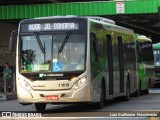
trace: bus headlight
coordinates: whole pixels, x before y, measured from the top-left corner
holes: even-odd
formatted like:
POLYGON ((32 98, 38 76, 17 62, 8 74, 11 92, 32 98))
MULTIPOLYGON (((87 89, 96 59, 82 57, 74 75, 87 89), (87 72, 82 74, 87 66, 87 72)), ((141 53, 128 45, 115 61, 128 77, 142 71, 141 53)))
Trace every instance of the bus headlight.
POLYGON ((85 78, 82 78, 76 82, 73 86, 74 89, 77 89, 83 86, 87 83, 87 78, 83 77, 85 78))
POLYGON ((19 83, 22 88, 26 90, 30 90, 31 88, 31 87, 27 82, 23 80, 19 80, 19 83))

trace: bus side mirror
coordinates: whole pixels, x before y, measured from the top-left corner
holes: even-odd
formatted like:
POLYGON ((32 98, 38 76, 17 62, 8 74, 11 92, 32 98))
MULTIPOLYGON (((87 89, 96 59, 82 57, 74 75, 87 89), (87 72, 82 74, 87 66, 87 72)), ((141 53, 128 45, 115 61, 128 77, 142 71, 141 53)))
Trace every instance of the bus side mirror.
POLYGON ((15 30, 11 32, 11 34, 9 42, 9 51, 11 52, 15 52, 16 50, 17 36, 17 30, 15 30))

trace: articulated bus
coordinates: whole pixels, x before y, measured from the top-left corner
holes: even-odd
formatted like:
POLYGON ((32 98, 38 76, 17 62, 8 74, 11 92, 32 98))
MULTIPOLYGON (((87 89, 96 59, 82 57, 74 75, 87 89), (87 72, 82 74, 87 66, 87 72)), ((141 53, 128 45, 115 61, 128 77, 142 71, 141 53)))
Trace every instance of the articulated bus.
POLYGON ((16 81, 18 100, 20 104, 27 104, 34 103, 36 110, 45 110, 47 103, 57 104, 74 103, 95 103, 94 105, 98 108, 102 108, 106 99, 112 99, 116 97, 122 96, 124 100, 128 100, 131 94, 136 92, 138 88, 136 69, 136 50, 134 33, 132 30, 122 27, 116 25, 114 21, 99 17, 92 17, 61 16, 57 17, 46 17, 22 20, 19 24, 17 39, 16 62, 16 81))
POLYGON ((153 83, 153 87, 154 85, 155 87, 159 85, 160 83, 160 43, 156 43, 152 45, 153 47, 154 59, 155 73, 155 79, 153 83))
POLYGON ((138 78, 138 82, 139 92, 142 93, 148 94, 149 92, 149 88, 151 84, 151 83, 154 79, 154 61, 152 45, 152 40, 143 35, 140 35, 136 34, 136 38, 137 52, 137 62, 138 78))

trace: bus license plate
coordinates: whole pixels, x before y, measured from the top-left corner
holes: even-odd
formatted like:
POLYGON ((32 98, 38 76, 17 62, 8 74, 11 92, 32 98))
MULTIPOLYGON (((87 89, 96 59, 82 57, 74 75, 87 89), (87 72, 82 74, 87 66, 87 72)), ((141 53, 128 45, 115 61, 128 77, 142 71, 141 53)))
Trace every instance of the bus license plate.
POLYGON ((51 96, 46 96, 46 100, 58 100, 58 95, 49 95, 51 96))

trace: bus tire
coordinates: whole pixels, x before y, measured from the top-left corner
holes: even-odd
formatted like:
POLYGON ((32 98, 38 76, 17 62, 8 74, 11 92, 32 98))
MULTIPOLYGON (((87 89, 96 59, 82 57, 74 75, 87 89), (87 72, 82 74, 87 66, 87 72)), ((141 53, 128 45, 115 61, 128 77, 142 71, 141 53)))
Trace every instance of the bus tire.
POLYGON ((149 89, 145 89, 144 92, 146 95, 149 94, 149 89))
POLYGON ((100 101, 95 104, 96 109, 102 109, 104 107, 105 97, 105 85, 102 81, 101 85, 100 94, 100 101))
POLYGON ((142 89, 141 85, 142 83, 142 79, 140 79, 139 82, 139 88, 141 94, 142 89))
POLYGON ((148 83, 148 88, 146 88, 144 92, 145 94, 149 94, 149 89, 151 85, 150 86, 151 82, 151 78, 149 76, 148 83))
POLYGON ((46 104, 44 103, 35 103, 35 109, 38 111, 44 111, 46 107, 46 104))
POLYGON ((137 97, 141 95, 141 79, 138 79, 138 88, 134 94, 134 97, 137 97))
POLYGON ((140 90, 138 88, 134 94, 134 97, 137 97, 141 95, 140 90))

